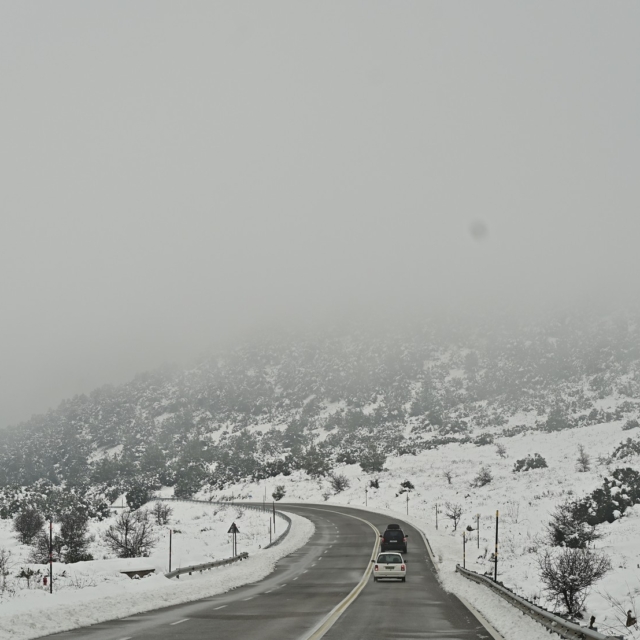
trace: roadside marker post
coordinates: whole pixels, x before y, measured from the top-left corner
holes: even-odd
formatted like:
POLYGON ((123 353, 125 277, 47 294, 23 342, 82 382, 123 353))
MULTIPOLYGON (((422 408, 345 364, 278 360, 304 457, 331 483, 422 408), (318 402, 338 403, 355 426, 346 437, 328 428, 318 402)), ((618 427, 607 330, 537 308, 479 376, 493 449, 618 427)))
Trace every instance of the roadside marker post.
POLYGON ((437 531, 438 529, 438 503, 436 503, 435 508, 435 525, 437 531))
POLYGON ((172 570, 172 529, 169 529, 169 572, 173 571, 172 570))
POLYGON ((49 519, 50 528, 49 526, 49 586, 50 594, 54 593, 53 592, 53 568, 52 570, 53 562, 53 547, 52 543, 53 531, 52 516, 50 514, 49 519))
POLYGON ((499 512, 497 509, 496 514, 496 522, 495 545, 495 555, 494 578, 494 582, 497 582, 498 568, 498 542, 499 520, 499 512))
POLYGON ((477 547, 479 550, 480 543, 479 545, 480 540, 479 533, 480 513, 476 514, 477 524, 477 547))
POLYGON ((466 531, 463 531, 463 568, 466 568, 466 531))

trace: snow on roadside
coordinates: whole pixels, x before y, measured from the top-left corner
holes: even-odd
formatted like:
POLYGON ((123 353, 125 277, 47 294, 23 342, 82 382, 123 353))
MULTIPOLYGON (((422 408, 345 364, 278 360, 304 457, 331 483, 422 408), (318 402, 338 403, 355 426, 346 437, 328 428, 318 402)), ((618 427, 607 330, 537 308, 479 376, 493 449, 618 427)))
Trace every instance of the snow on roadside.
MULTIPOLYGON (((184 576, 179 580, 169 580, 162 574, 152 574, 140 580, 132 580, 118 572, 111 574, 112 580, 102 582, 97 586, 88 586, 84 588, 59 590, 52 595, 40 589, 32 590, 32 597, 6 599, 0 606, 0 637, 9 640, 26 640, 164 607, 206 598, 264 578, 273 571, 278 560, 293 552, 305 544, 314 532, 314 526, 308 519, 288 513, 292 520, 291 530, 284 540, 278 545, 268 549, 257 550, 245 561, 192 576, 184 576)), ((228 557, 225 530, 224 545, 225 552, 217 557, 228 557)), ((210 505, 189 505, 201 509, 210 505)), ((143 564, 152 559, 140 559, 139 563, 143 564)), ((258 513, 246 509, 244 513, 258 513)), ((186 564, 193 564, 190 558, 186 564)), ((247 550, 240 545, 239 550, 247 550)), ((66 565, 70 570, 74 565, 66 565)))

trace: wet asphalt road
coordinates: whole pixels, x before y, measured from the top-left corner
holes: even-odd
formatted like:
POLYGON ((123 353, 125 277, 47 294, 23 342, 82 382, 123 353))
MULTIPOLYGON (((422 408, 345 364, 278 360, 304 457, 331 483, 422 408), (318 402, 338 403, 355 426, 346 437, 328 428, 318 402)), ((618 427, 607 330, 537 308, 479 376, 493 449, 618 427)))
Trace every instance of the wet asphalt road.
MULTIPOLYGON (((301 640, 307 638, 328 613, 344 599, 360 581, 369 565, 377 537, 366 520, 382 531, 389 521, 388 517, 350 508, 325 505, 280 505, 282 510, 305 516, 314 522, 316 531, 306 546, 279 561, 275 572, 263 580, 205 600, 174 606, 46 637, 58 640, 198 640, 209 639, 232 640, 301 640)), ((409 535, 406 582, 373 582, 371 576, 362 591, 324 636, 328 640, 414 640, 422 638, 456 640, 489 639, 490 635, 458 599, 441 589, 420 533, 396 519, 409 535)))

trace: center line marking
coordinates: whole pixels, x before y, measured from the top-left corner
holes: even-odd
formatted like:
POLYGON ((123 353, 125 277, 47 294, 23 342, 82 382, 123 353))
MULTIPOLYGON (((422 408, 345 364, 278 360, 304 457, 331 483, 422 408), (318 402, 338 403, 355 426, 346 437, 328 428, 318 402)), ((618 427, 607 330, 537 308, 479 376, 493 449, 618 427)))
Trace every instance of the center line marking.
POLYGON ((273 589, 271 590, 265 591, 265 593, 270 593, 274 590, 273 589))
POLYGON ((248 601, 253 599, 256 596, 250 596, 252 597, 245 598, 244 601, 248 601))
POLYGON ((293 579, 294 581, 298 579, 298 577, 296 577, 293 579))
POLYGON ((182 623, 186 621, 190 619, 186 618, 169 624, 172 626, 182 623))
POLYGON ((221 606, 217 607, 213 610, 218 610, 227 606, 228 605, 223 605, 221 606))

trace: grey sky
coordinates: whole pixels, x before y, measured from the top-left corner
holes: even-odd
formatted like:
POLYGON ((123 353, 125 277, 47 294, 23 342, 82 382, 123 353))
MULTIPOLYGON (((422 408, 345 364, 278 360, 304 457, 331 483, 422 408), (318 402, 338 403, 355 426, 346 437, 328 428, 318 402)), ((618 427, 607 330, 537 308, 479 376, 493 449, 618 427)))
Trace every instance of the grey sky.
POLYGON ((221 339, 257 326, 382 309, 428 306, 473 308, 479 301, 541 304, 590 295, 600 305, 611 292, 636 292, 639 262, 640 6, 637 2, 348 2, 232 2, 0 2, 0 176, 0 425, 24 419, 70 395, 124 379, 167 360, 193 357, 221 339), (489 232, 477 240, 470 230, 479 220, 489 232))

